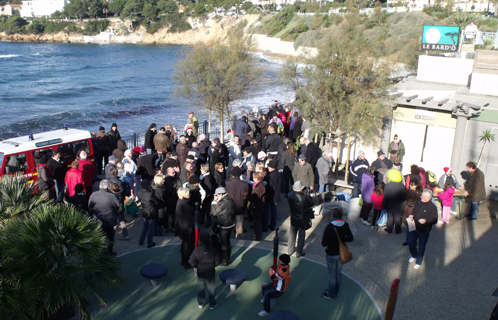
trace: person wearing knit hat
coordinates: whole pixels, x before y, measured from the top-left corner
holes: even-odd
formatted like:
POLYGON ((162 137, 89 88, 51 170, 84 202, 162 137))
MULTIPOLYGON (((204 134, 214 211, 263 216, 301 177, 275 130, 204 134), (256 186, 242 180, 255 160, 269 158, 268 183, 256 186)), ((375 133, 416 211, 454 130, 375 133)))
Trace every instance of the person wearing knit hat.
POLYGON ((155 149, 154 140, 154 138, 156 134, 156 127, 157 127, 156 123, 152 123, 149 127, 145 133, 145 138, 144 145, 147 150, 147 154, 152 154, 155 149))
MULTIPOLYGON (((442 189, 444 189, 447 184, 456 189, 462 189, 462 187, 459 183, 456 175, 452 172, 452 168, 450 167, 444 167, 443 169, 444 173, 440 178, 438 181, 438 187, 442 189)), ((456 215, 458 202, 456 198, 454 196, 452 204, 450 208, 450 213, 454 215, 456 215)))
POLYGON ((121 141, 121 136, 118 130, 117 129, 117 124, 115 123, 113 123, 109 132, 108 131, 108 135, 110 139, 111 151, 115 150, 117 148, 117 144, 120 139, 121 141))
POLYGON ((214 221, 214 225, 218 226, 221 249, 222 261, 221 265, 226 266, 231 263, 231 246, 230 239, 233 229, 235 226, 235 203, 227 194, 225 187, 218 187, 215 192, 214 197, 214 201, 211 208, 211 214, 214 221))
POLYGON ((270 277, 272 281, 270 283, 266 283, 262 285, 263 298, 261 301, 264 305, 264 309, 257 314, 261 317, 268 317, 270 310, 270 300, 280 297, 283 295, 292 279, 290 272, 290 264, 289 266, 291 260, 290 256, 286 254, 281 254, 279 258, 278 264, 275 271, 272 266, 269 270, 270 277))

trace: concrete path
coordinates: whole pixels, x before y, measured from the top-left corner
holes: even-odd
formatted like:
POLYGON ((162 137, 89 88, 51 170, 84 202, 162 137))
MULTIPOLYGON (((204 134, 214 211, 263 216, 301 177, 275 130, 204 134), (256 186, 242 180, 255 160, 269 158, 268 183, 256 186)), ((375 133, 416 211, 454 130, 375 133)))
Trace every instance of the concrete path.
MULTIPOLYGON (((344 266, 343 271, 359 283, 369 292, 380 308, 385 313, 391 285, 395 278, 399 278, 401 282, 395 315, 395 319, 466 319, 488 319, 498 299, 491 295, 498 286, 498 220, 489 218, 489 212, 498 212, 498 202, 486 201, 481 207, 478 220, 472 221, 455 219, 452 215, 449 225, 437 224, 432 230, 427 247, 424 262, 420 269, 416 270, 407 262, 410 255, 407 247, 401 245, 405 239, 404 228, 402 234, 389 234, 381 230, 376 231, 355 221, 349 221, 356 240, 350 244, 354 257, 353 261, 344 266)), ((330 215, 313 219, 313 228, 308 230, 305 248, 306 258, 320 263, 325 264, 325 253, 320 243, 324 228, 330 220, 330 215)), ((138 244, 138 238, 142 225, 141 219, 136 218, 129 224, 130 241, 120 241, 120 230, 116 235, 115 250, 120 254, 142 248, 138 244)), ((278 205, 278 224, 280 228, 280 251, 286 253, 287 232, 289 224, 289 212, 286 198, 282 197, 282 201, 278 205)), ((271 248, 274 233, 269 231, 261 242, 233 239, 232 244, 265 248, 271 248)), ((180 242, 170 233, 163 237, 155 237, 157 245, 180 242)), ((320 294, 327 285, 327 278, 314 286, 315 290, 308 293, 322 299, 320 294)), ((252 234, 252 229, 247 225, 247 240, 252 234)))

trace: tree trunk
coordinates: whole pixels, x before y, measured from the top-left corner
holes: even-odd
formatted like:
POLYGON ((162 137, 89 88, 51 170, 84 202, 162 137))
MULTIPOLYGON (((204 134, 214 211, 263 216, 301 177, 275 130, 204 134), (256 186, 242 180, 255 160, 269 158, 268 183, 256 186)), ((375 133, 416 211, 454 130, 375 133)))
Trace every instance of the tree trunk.
POLYGON ((224 113, 222 110, 220 113, 220 143, 224 143, 224 113))
POLYGON ((336 180, 338 177, 338 169, 339 165, 340 149, 341 137, 339 134, 337 137, 338 141, 337 142, 337 155, 336 160, 335 175, 336 180))
POLYGON ((345 176, 345 180, 347 183, 348 179, 349 169, 350 151, 350 133, 348 133, 348 137, 347 144, 348 142, 347 151, 347 155, 346 166, 345 171, 346 169, 345 176))
POLYGON ((213 110, 209 109, 209 114, 208 127, 207 131, 208 135, 208 140, 212 139, 211 138, 210 136, 211 134, 211 127, 212 115, 212 111, 213 110))
POLYGON ((486 142, 484 142, 483 146, 480 153, 477 164, 477 167, 481 166, 480 165, 480 161, 481 163, 483 153, 486 145, 486 142))

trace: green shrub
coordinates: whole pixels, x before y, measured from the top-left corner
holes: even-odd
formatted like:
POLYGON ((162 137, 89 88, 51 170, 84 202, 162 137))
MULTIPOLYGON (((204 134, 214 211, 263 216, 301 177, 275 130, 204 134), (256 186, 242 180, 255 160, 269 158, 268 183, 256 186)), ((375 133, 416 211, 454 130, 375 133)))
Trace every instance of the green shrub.
POLYGON ((84 27, 83 34, 88 35, 93 35, 105 30, 106 30, 109 25, 109 21, 107 20, 89 20, 85 23, 84 27))
POLYGON ((290 23, 294 16, 295 11, 294 6, 287 6, 275 16, 271 18, 264 28, 265 33, 270 36, 273 36, 282 30, 290 23))
POLYGON ((255 6, 251 3, 252 2, 247 1, 245 2, 244 2, 240 8, 242 10, 248 11, 255 6))
POLYGON ((186 31, 192 29, 191 25, 188 23, 184 21, 179 21, 181 22, 176 22, 168 29, 167 33, 178 33, 186 31))

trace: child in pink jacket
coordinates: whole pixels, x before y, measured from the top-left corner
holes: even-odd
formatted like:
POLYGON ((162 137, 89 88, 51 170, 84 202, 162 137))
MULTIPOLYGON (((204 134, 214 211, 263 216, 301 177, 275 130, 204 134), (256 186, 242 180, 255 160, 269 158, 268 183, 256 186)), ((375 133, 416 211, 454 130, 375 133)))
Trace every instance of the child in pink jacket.
POLYGON ((453 199, 453 195, 455 191, 451 184, 446 184, 444 188, 444 192, 442 195, 439 191, 438 196, 442 201, 443 208, 442 213, 442 220, 440 221, 444 222, 449 223, 450 215, 450 208, 452 204, 453 199))

